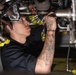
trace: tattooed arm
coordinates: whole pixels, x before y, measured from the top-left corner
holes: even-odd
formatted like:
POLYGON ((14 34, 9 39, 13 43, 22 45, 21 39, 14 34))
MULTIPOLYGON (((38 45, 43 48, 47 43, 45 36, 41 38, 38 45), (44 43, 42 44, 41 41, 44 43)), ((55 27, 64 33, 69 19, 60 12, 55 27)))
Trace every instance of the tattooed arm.
POLYGON ((51 67, 53 62, 54 53, 55 45, 55 35, 56 25, 56 21, 55 17, 49 17, 47 14, 47 17, 46 15, 44 19, 47 27, 46 39, 42 50, 42 51, 37 60, 36 67, 35 66, 35 71, 36 73, 45 74, 50 72, 51 71, 51 67))

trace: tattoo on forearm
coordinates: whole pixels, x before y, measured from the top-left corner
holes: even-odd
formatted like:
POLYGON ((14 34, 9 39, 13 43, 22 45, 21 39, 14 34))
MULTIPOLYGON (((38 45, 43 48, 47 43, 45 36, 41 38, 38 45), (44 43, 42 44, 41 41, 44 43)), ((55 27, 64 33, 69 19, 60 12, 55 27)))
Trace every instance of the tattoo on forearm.
POLYGON ((53 24, 52 20, 51 22, 49 21, 47 21, 47 22, 47 27, 50 28, 53 24))
POLYGON ((47 61, 50 59, 52 62, 52 58, 54 54, 54 43, 55 35, 53 34, 49 35, 48 34, 46 40, 47 42, 45 44, 45 49, 47 50, 46 57, 46 63, 47 65, 47 61))
POLYGON ((47 66, 48 64, 49 59, 52 64, 54 53, 54 45, 55 37, 55 33, 52 34, 48 35, 47 33, 46 38, 46 40, 44 46, 44 50, 41 55, 39 59, 44 61, 47 66), (45 56, 44 57, 44 55, 45 55, 45 56))

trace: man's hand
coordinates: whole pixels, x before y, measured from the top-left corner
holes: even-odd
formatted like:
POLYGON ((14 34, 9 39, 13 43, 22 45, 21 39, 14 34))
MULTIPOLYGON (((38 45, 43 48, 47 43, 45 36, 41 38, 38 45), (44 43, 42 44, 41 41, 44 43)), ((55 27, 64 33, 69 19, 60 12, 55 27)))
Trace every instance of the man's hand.
POLYGON ((56 26, 57 28, 56 23, 56 17, 52 15, 54 14, 52 13, 50 13, 44 17, 44 21, 46 25, 48 31, 49 30, 56 30, 56 26))

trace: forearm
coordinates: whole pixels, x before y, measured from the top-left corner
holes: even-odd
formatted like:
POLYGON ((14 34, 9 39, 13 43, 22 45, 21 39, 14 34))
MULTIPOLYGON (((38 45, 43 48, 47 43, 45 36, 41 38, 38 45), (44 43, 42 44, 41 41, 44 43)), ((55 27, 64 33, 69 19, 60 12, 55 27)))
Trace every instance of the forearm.
POLYGON ((45 73, 46 71, 50 71, 53 60, 54 55, 55 43, 55 32, 51 31, 50 31, 46 33, 46 38, 43 49, 39 57, 38 56, 37 65, 39 66, 39 70, 41 68, 42 69, 46 69, 45 73))

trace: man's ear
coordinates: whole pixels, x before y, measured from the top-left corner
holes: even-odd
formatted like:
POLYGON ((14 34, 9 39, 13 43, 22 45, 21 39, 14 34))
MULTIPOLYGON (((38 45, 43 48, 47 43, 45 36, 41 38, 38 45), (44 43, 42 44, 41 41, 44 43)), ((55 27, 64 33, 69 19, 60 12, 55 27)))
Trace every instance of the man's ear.
POLYGON ((7 25, 6 24, 6 28, 10 31, 12 30, 11 26, 7 25))

